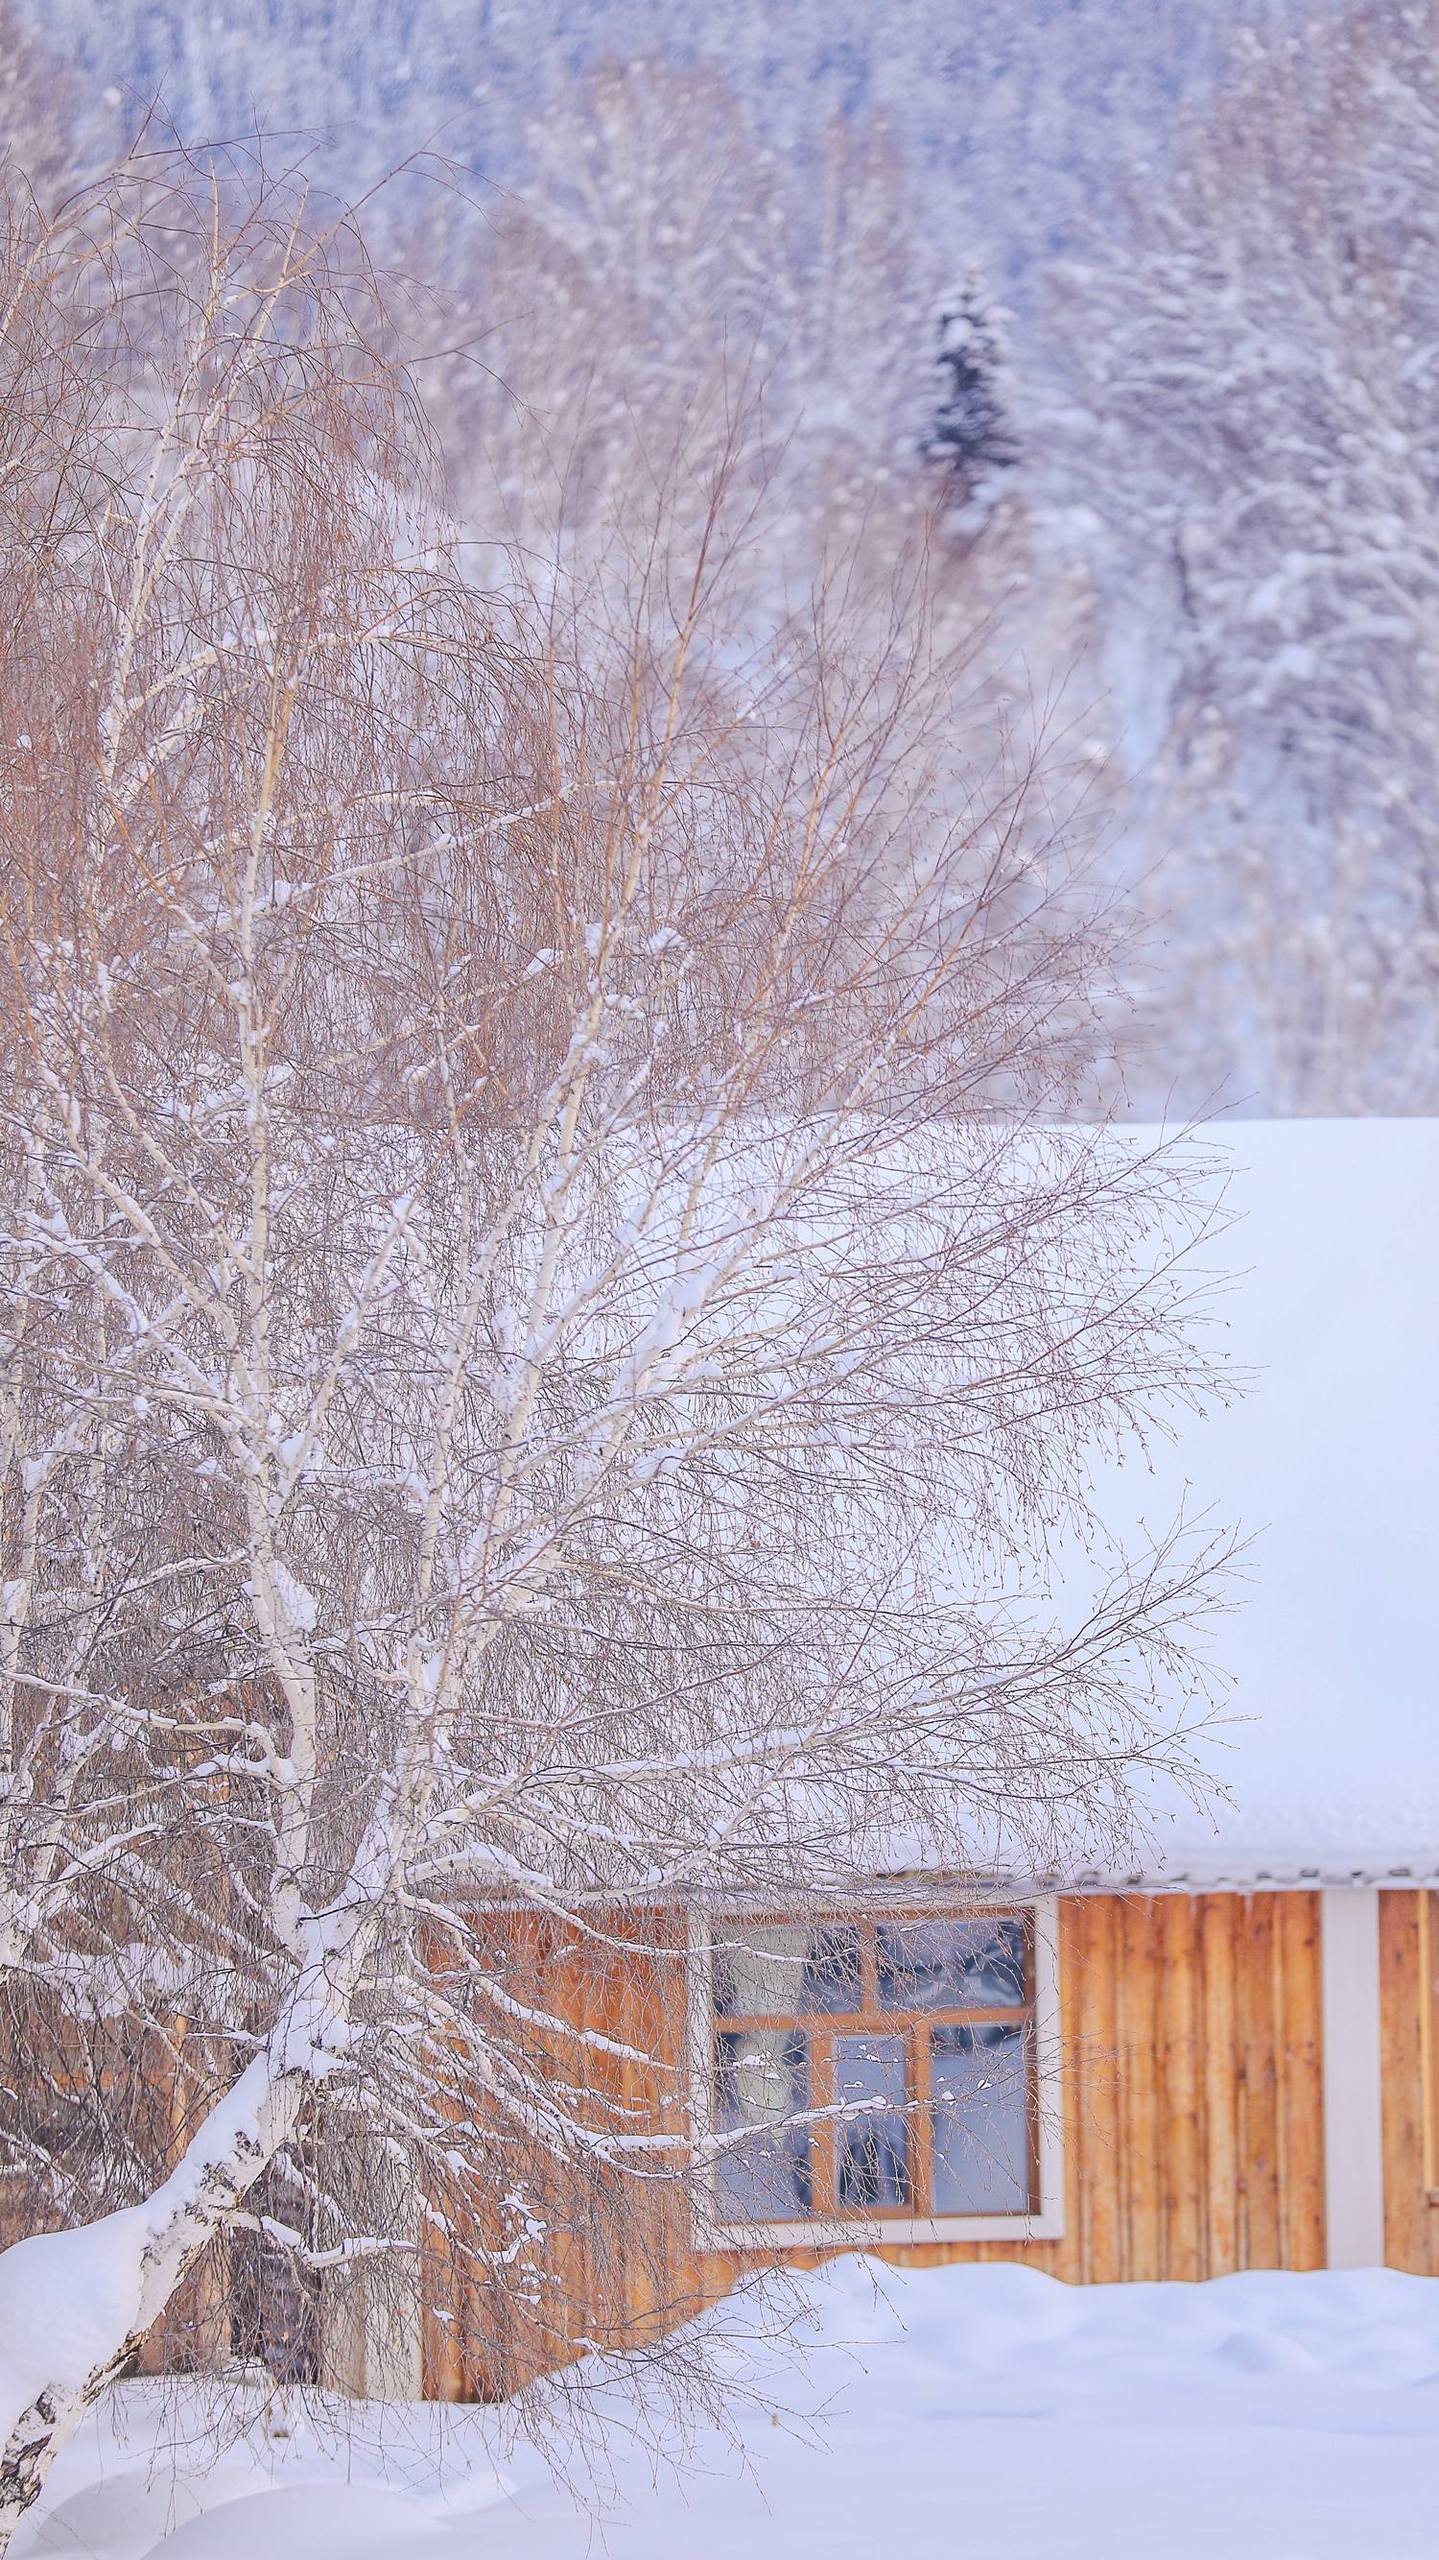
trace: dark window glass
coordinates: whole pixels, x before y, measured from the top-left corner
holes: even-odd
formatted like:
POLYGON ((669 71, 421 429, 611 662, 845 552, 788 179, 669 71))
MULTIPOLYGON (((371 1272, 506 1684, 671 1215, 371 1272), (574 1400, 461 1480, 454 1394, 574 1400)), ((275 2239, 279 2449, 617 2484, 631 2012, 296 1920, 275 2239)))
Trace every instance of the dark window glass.
POLYGON ((967 2007, 1023 2006, 1025 1995, 1025 1940, 1022 1920, 1011 1917, 879 1924, 876 1932, 880 2007, 916 2011, 967 2007))
POLYGON ((720 2219, 740 2222, 801 2219, 814 2210, 809 2127, 789 2121, 809 2106, 809 2065, 807 2037, 793 2028, 722 2031, 716 2038, 715 2131, 742 2137, 718 2156, 715 2193, 720 2219))
POLYGON ((860 1937, 857 1927, 831 1926, 812 1931, 807 1954, 800 2006, 803 2014, 854 2013, 863 2008, 860 1937))
POLYGON ((963 1918, 917 1917, 869 1923, 729 1921, 714 1947, 714 2128, 729 2144, 715 2158, 715 2203, 720 2221, 764 2227, 836 2215, 856 2229, 884 2215, 1024 2215, 1035 2205, 1033 2040, 1028 1928, 1020 1915, 973 1913, 963 1918), (929 2098, 917 2114, 913 2078, 919 2036, 926 2040, 929 2098), (796 2121, 814 2110, 816 2086, 827 2100, 822 2125, 796 2121))
POLYGON ((837 2198, 841 2211, 856 2213, 879 2208, 903 2208, 910 2203, 910 2125, 903 2111, 908 2097, 906 2038, 900 2035, 855 2035, 836 2036, 834 2047, 836 2101, 842 2106, 862 2106, 865 2112, 840 2120, 837 2149, 837 2198))
POLYGON ((860 1933, 856 1927, 836 1923, 812 1928, 785 1925, 744 1928, 731 1923, 732 1932, 714 1951, 715 2009, 720 2017, 812 2015, 854 2013, 862 2007, 860 1933))
POLYGON ((987 2023, 938 2026, 931 2031, 934 2213, 1023 2213, 1030 2205, 1029 2068, 1030 2032, 1025 2024, 987 2023))

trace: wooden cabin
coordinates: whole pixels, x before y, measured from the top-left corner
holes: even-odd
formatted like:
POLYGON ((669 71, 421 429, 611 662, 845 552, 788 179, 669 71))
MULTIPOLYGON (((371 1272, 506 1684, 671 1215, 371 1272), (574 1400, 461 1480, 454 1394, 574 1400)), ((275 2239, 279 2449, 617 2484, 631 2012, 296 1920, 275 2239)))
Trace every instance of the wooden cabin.
POLYGON ((722 2127, 742 2122, 744 2056, 788 2059, 792 2104, 892 2103, 896 2112, 857 2113, 770 2146, 775 2156, 721 2161, 697 2245, 719 2285, 739 2252, 855 2246, 856 2233, 902 2264, 1017 2256, 1067 2281, 1194 2280, 1242 2269, 1381 2265, 1439 2274, 1439 1933, 1434 1892, 1372 1882, 1278 1887, 1254 1879, 1247 1890, 1098 1891, 1033 1897, 983 1915, 944 1916, 927 1897, 922 1916, 853 1919, 821 1931, 719 1931, 688 1982, 694 2105, 722 2127), (754 2011, 798 1971, 792 2017, 754 2011))
MULTIPOLYGON (((1072 1871, 978 1905, 929 1876, 877 1879, 872 1907, 801 1927, 783 1914, 654 1919, 642 1957, 611 1972, 557 1948, 574 2010, 657 2056, 656 2116, 747 2133, 668 2240, 668 2301, 689 2308, 722 2294, 749 2268, 863 2246, 900 2265, 1015 2257, 1067 2281, 1198 2280, 1240 2270, 1379 2265, 1439 2275, 1439 1658, 1432 1599, 1439 1555, 1439 1342, 1432 1275, 1439 1266, 1439 1123, 1239 1125, 1227 1133, 1237 1225, 1214 1248, 1215 1266, 1235 1275, 1220 1312, 1243 1395, 1194 1424, 1114 1501, 1132 1520, 1166 1525, 1183 1503, 1254 1533, 1246 1577, 1211 1646, 1228 1687, 1209 1757, 1221 1795, 1210 1809, 1153 1799, 1147 1850, 1123 1873, 1072 1871), (865 2112, 766 2134, 765 2120, 859 2101, 865 2112)), ((494 2389, 484 2349, 438 2277, 400 2357, 411 2386, 452 2395, 494 2389)), ((635 2315, 656 2299, 652 2237, 640 2229, 595 2278, 578 2245, 567 2262, 582 2334, 599 2335, 620 2291, 635 2315)))
MULTIPOLYGON (((1233 1204, 1244 1219, 1215 1259, 1239 1276, 1227 1301, 1232 1355, 1249 1389, 1113 1491, 1117 1526, 1169 1523, 1182 1503, 1254 1531, 1248 1576, 1211 1647, 1231 1686, 1208 1756, 1223 1795, 1201 1810, 1156 1793, 1145 1809, 1146 1846, 1118 1873, 1083 1866, 962 1891, 923 1871, 887 1874, 843 1912, 628 1912, 586 1943, 517 1917, 535 2008, 600 2031, 584 2067, 633 2125, 715 2138, 702 2191, 617 2181, 605 2217, 568 2216, 562 2185, 505 2297, 517 2308, 502 2338, 462 2264, 423 2250, 415 2283, 377 2303, 358 2282, 284 2318, 295 2367, 357 2392, 461 2398, 501 2395, 557 2354, 643 2335, 724 2296, 748 2271, 864 2247, 901 2266, 1015 2258, 1071 2283, 1207 2279, 1239 2270, 1374 2266, 1439 2276, 1439 1651, 1435 1636, 1439 1423, 1439 1123, 1269 1124, 1233 1132, 1233 1204), (526 2331, 523 2303, 544 2296, 545 2316, 526 2331)), ((258 2313, 242 2340, 227 2309, 212 2351, 272 2352, 258 2313)))
MULTIPOLYGON (((1065 2281, 1198 2280, 1243 2270, 1378 2266, 1439 2276, 1439 1884, 1368 1873, 1344 1879, 1255 1875, 1218 1884, 1171 1878, 951 1903, 932 1879, 877 1884, 874 1908, 803 1923, 749 1914, 675 1929, 655 1914, 622 1967, 556 1945, 542 1992, 615 2043, 655 2058, 614 2074, 634 2121, 733 2135, 697 2196, 633 2200, 598 2264, 583 2232, 555 2227, 545 2249, 569 2294, 575 2341, 621 2341, 713 2302, 761 2265, 811 2266, 836 2251, 863 2249, 901 2267, 1017 2259, 1065 2281)), ((353 2387, 463 2398, 498 2396, 526 2374, 523 2338, 498 2345, 443 2267, 430 2266, 412 2326, 351 2343, 329 2378, 353 2387)))

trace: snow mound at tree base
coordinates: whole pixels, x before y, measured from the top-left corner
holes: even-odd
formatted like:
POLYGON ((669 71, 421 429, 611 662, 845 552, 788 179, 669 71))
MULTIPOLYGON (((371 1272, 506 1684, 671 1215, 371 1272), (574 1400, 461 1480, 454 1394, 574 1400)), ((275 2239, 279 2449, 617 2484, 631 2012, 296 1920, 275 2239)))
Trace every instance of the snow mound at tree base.
POLYGON ((702 2431, 683 2476, 656 2461, 653 2418, 622 2381, 604 2391, 601 2546, 592 2510, 530 2453, 500 2461, 493 2411, 364 2408, 347 2443, 344 2405, 313 2396, 270 2399, 238 2430, 215 2385, 131 2385, 63 2458, 41 2516, 18 2537, 13 2560, 266 2560, 433 2560, 583 2560, 601 2547, 615 2560, 861 2560, 890 2551, 917 2560, 1279 2560, 1432 2560, 1439 2549, 1439 2282, 1386 2272, 1239 2275, 1208 2282, 1072 2288, 1015 2263, 903 2272, 851 2257, 801 2280, 774 2323, 804 2348, 734 2335, 735 2314, 711 2315, 714 2356, 736 2413, 732 2432, 702 2431))
POLYGON ((124 2384, 60 2457, 39 2509, 16 2534, 11 2560, 143 2560, 159 2549, 179 2560, 347 2560, 350 2553, 404 2560, 471 2532, 476 2511, 508 2498, 513 2484, 486 2452, 484 2411, 425 2406, 358 2404, 315 2392, 273 2390, 247 2376, 124 2384))

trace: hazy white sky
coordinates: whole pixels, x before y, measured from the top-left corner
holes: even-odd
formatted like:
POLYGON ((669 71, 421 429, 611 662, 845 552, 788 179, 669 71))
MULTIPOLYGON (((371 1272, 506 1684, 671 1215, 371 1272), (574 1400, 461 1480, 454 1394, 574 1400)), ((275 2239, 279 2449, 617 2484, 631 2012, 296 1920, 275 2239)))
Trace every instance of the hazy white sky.
POLYGON ((1238 1523, 1253 1537, 1247 1577, 1211 1648, 1233 1678, 1228 1729, 1209 1756, 1237 1798, 1210 1823, 1187 1814, 1176 1824, 1175 1855, 1223 1862, 1223 1847, 1305 1863, 1439 1864, 1439 1121, 1255 1122, 1232 1127, 1220 1142, 1233 1163, 1229 1199, 1240 1218, 1206 1257, 1237 1275, 1222 1301, 1218 1336, 1235 1368, 1253 1372, 1251 1387, 1230 1406, 1190 1425, 1143 1483, 1121 1477, 1115 1504, 1161 1527, 1181 1499, 1238 1523))

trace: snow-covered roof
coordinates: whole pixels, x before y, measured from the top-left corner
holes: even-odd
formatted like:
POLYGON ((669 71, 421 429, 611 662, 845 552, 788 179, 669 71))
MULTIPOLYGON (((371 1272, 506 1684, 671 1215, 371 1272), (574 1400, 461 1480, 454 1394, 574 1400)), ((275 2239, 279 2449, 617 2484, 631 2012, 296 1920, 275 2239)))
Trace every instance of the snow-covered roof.
POLYGON ((1219 1134, 1236 1220, 1205 1258, 1233 1276, 1218 1304, 1219 1338, 1234 1369, 1251 1373, 1247 1393, 1189 1423, 1138 1489, 1115 1494, 1124 1517, 1162 1526, 1180 1501, 1237 1523, 1253 1542, 1232 1611, 1219 1620, 1208 1651, 1232 1683, 1204 1757, 1230 1798, 1202 1815, 1155 1804, 1150 1849, 1130 1882, 1176 1886, 1409 1881, 1439 1884, 1439 1120, 1235 1123, 1219 1134))

